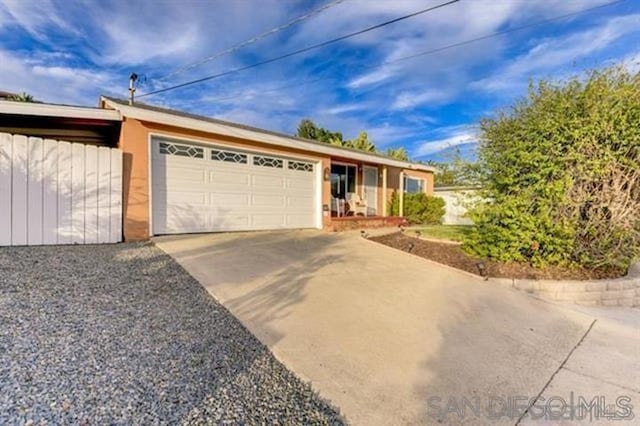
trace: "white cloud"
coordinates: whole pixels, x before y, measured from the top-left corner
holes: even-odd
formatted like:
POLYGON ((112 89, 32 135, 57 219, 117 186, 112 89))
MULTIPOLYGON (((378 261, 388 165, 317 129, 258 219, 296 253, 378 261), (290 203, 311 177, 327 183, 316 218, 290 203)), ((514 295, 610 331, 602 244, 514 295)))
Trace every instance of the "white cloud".
MULTIPOLYGON (((530 2, 502 1, 498 2, 484 2, 480 1, 462 2, 404 21, 397 26, 385 27, 386 37, 382 37, 374 31, 349 42, 355 45, 366 45, 373 48, 383 56, 378 62, 391 62, 404 57, 494 33, 509 25, 523 24, 579 10, 605 2, 605 0, 585 0, 581 2, 540 1, 530 2)), ((402 85, 423 81, 440 84, 443 77, 440 71, 454 67, 469 69, 477 65, 489 63, 501 54, 506 44, 506 36, 475 43, 471 46, 449 50, 403 62, 398 62, 368 71, 351 78, 346 86, 355 89, 384 82, 402 85)), ((369 2, 361 7, 354 7, 352 12, 333 17, 333 22, 325 22, 331 27, 341 27, 344 19, 362 20, 364 16, 370 19, 383 13, 386 18, 398 16, 404 13, 424 8, 425 4, 419 1, 369 2), (377 7, 369 8, 370 3, 375 3, 377 7)), ((467 78, 450 81, 446 84, 462 87, 467 78)))
POLYGON ((422 92, 411 92, 405 91, 397 95, 391 107, 393 109, 402 110, 414 107, 422 104, 429 103, 434 104, 439 103, 452 97, 452 93, 449 93, 443 90, 435 89, 430 89, 422 92))
POLYGON ((78 33, 76 29, 65 21, 60 15, 60 10, 53 0, 39 0, 37 3, 26 0, 2 0, 0 4, 0 13, 4 10, 4 19, 5 23, 12 22, 20 26, 37 38, 41 40, 46 39, 46 28, 53 27, 74 34, 78 33))
POLYGON ((597 27, 589 30, 570 34, 564 37, 548 38, 538 43, 525 54, 518 57, 490 77, 474 82, 470 87, 490 92, 499 91, 516 90, 525 86, 530 78, 539 77, 541 73, 558 73, 558 68, 562 66, 568 66, 574 61, 604 49, 612 43, 625 35, 636 32, 640 32, 640 14, 616 17, 597 27))
POLYGON ((368 106, 364 103, 357 103, 345 104, 333 106, 322 111, 323 113, 328 114, 342 114, 350 112, 359 111, 364 109, 368 106))
POLYGON ((367 73, 356 78, 347 83, 347 86, 351 88, 358 88, 369 85, 381 82, 390 78, 398 74, 400 68, 389 65, 390 66, 384 66, 379 68, 374 71, 367 73))
POLYGON ((469 125, 462 125, 460 126, 452 126, 440 129, 439 133, 443 133, 445 137, 422 142, 415 147, 412 151, 412 156, 417 157, 421 157, 436 153, 461 145, 477 143, 477 135, 469 125))
POLYGON ((415 128, 412 126, 402 126, 396 125, 386 122, 379 126, 371 127, 367 129, 369 135, 379 149, 382 149, 392 145, 397 145, 399 141, 410 137, 415 134, 415 128))
POLYGON ((59 66, 49 66, 45 64, 36 62, 31 58, 22 56, 10 51, 0 50, 0 61, 3 65, 3 71, 0 75, 0 88, 15 92, 27 92, 39 100, 55 103, 61 103, 91 105, 96 105, 101 91, 114 91, 118 88, 109 74, 90 69, 59 66))

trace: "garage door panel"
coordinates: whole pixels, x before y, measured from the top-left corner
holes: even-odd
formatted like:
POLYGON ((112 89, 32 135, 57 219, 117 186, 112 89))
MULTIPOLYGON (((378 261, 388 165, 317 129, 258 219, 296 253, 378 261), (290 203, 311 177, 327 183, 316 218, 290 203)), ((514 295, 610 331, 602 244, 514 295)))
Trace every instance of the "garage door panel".
POLYGON ((289 209, 294 208, 298 208, 303 210, 308 211, 309 208, 313 206, 314 202, 314 198, 311 196, 287 196, 286 199, 286 205, 289 209))
POLYGON ((300 214, 288 214, 286 217, 286 224, 291 227, 301 228, 310 227, 314 226, 312 222, 307 214, 302 213, 300 214))
POLYGON ((225 215, 211 215, 212 224, 212 228, 217 230, 234 229, 238 230, 243 229, 247 229, 251 223, 249 214, 240 215, 238 214, 229 214, 225 215))
POLYGON ((286 224, 285 215, 281 214, 253 214, 252 217, 252 224, 258 229, 262 227, 284 227, 286 224))
POLYGON ((244 170, 233 171, 225 170, 217 170, 209 172, 209 183, 214 185, 218 184, 222 184, 228 186, 248 187, 250 184, 250 177, 247 173, 245 168, 244 170))
POLYGON ((314 185, 313 179, 297 179, 289 178, 286 182, 286 187, 289 189, 296 190, 300 190, 307 191, 309 187, 314 185))
POLYGON ((255 174, 251 177, 252 181, 252 186, 255 188, 274 188, 272 187, 280 188, 284 188, 285 178, 280 176, 275 176, 264 174, 255 174))
POLYGON ((217 192, 209 193, 210 206, 243 207, 249 208, 250 204, 250 195, 246 193, 231 193, 217 192))
POLYGON ((252 194, 252 206, 256 207, 277 208, 281 208, 286 206, 286 200, 285 196, 279 195, 274 195, 264 194, 266 195, 258 194, 252 194))
POLYGON ((154 176, 154 182, 157 183, 168 184, 176 182, 182 182, 205 183, 205 169, 196 167, 177 167, 168 167, 164 169, 164 173, 156 173, 154 176))
POLYGON ((207 200, 206 193, 202 192, 172 192, 174 191, 163 194, 165 202, 171 205, 174 204, 180 205, 184 204, 207 205, 207 200))
MULTIPOLYGON (((316 195, 316 173, 310 171, 318 168, 309 166, 309 161, 300 161, 300 165, 304 170, 291 169, 290 165, 297 161, 283 158, 272 160, 276 156, 264 154, 265 159, 256 164, 254 160, 262 155, 238 151, 231 148, 197 146, 189 151, 201 153, 202 158, 193 158, 171 154, 165 144, 164 154, 160 154, 158 143, 154 140, 152 169, 153 195, 153 234, 298 228, 315 227, 318 210, 316 195)), ((180 149, 184 152, 190 148, 188 143, 183 143, 180 149)))
POLYGON ((209 212, 197 212, 192 210, 188 214, 184 212, 177 214, 168 211, 166 215, 154 215, 154 229, 156 229, 158 233, 169 233, 192 232, 204 232, 208 229, 209 217, 209 212))

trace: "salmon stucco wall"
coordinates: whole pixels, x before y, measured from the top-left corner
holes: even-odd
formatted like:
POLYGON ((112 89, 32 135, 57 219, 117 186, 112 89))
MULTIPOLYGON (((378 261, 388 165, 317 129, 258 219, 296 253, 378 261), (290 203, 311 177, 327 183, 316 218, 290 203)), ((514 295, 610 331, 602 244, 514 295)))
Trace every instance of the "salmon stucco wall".
POLYGON ((149 167, 148 130, 140 121, 124 117, 121 129, 121 134, 118 147, 123 151, 123 233, 125 241, 139 241, 148 239, 150 235, 149 224, 150 202, 149 191, 149 167))
POLYGON ((428 195, 433 195, 434 191, 434 175, 432 172, 403 169, 392 167, 388 167, 387 188, 388 186, 387 195, 387 202, 389 202, 393 196, 393 192, 400 188, 400 172, 404 171, 405 175, 420 179, 424 179, 425 183, 425 193, 428 195))

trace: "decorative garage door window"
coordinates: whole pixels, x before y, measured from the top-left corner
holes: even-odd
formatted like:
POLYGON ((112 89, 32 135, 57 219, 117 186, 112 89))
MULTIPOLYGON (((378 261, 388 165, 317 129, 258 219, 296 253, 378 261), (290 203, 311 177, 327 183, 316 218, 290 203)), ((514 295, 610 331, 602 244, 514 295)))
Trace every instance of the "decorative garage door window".
POLYGON ((243 164, 247 164, 247 154, 236 152, 230 151, 226 151, 213 149, 211 152, 211 159, 215 161, 220 161, 234 163, 243 164))
POLYGON ((313 172, 313 164, 311 163, 296 161, 290 161, 292 160, 288 161, 288 167, 290 170, 294 170, 308 172, 313 172))
POLYGON ((277 168, 283 168, 284 163, 282 159, 272 157, 260 156, 253 156, 253 164, 259 166, 277 168))
POLYGON ((174 143, 160 142, 159 145, 159 151, 161 154, 181 156, 186 157, 197 158, 204 159, 204 152, 203 148, 195 146, 189 145, 178 144, 174 143))

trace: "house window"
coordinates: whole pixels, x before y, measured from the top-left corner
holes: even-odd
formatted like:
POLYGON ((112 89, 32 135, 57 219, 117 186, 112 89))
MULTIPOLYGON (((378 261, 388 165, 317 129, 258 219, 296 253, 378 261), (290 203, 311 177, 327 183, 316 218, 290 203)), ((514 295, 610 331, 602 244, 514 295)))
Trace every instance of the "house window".
POLYGON ((424 179, 412 178, 414 177, 406 176, 404 178, 404 193, 424 193, 425 186, 424 179))
POLYGON ((336 198, 345 199, 347 193, 356 193, 356 166, 351 165, 331 164, 331 195, 336 198))

